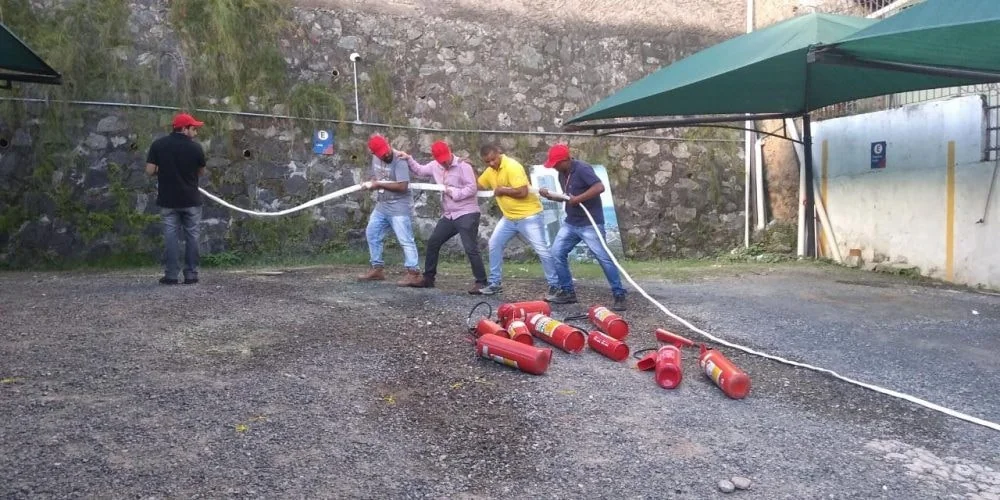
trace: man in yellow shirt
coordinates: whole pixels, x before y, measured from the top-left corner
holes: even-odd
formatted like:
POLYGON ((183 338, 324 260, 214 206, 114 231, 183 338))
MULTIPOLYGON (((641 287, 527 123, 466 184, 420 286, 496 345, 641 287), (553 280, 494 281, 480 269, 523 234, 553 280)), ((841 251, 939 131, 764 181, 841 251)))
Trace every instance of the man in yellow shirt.
POLYGON ((487 168, 479 177, 477 182, 480 189, 492 189, 496 200, 503 216, 497 224, 489 241, 489 259, 490 263, 489 284, 479 291, 486 296, 502 292, 502 265, 504 248, 511 238, 518 234, 534 249, 540 260, 546 280, 549 286, 548 295, 553 297, 559 290, 555 266, 545 241, 541 201, 536 193, 529 193, 529 181, 524 167, 517 161, 503 154, 497 145, 487 144, 480 149, 480 155, 487 168))

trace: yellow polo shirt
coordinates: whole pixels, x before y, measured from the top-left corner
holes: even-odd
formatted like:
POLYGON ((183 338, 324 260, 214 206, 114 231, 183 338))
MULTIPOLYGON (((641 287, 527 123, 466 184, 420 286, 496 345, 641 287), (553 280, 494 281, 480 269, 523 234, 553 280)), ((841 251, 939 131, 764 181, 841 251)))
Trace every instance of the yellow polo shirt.
MULTIPOLYGON (((514 188, 519 188, 523 186, 529 186, 529 180, 524 167, 517 161, 502 154, 498 170, 488 166, 478 179, 478 185, 480 189, 494 189, 499 186, 514 188)), ((530 192, 525 198, 516 198, 508 196, 496 196, 495 198, 504 216, 512 220, 520 220, 537 214, 543 211, 539 196, 530 192)))

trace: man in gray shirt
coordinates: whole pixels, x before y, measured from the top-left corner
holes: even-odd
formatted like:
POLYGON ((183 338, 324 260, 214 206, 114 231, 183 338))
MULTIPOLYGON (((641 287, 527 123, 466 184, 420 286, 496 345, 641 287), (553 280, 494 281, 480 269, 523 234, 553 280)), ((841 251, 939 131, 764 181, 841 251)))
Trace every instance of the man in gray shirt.
POLYGON ((370 216, 366 231, 370 254, 371 269, 357 278, 362 281, 371 281, 384 280, 383 243, 387 230, 391 228, 404 252, 404 265, 407 269, 406 274, 397 284, 401 286, 420 287, 423 281, 419 266, 419 257, 412 229, 412 197, 409 191, 409 167, 407 161, 397 155, 383 136, 376 134, 369 139, 368 145, 372 155, 372 170, 370 180, 364 184, 366 188, 375 192, 376 205, 370 216))

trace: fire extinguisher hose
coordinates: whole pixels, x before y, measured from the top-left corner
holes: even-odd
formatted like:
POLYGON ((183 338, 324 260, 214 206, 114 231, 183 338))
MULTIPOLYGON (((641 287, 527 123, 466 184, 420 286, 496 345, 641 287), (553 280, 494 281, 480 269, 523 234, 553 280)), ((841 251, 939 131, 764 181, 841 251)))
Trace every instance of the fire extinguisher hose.
MULTIPOLYGON (((599 229, 597 233, 600 242, 605 251, 615 265, 625 278, 641 295, 667 315, 702 336, 714 342, 743 352, 789 365, 814 371, 828 375, 842 381, 886 395, 904 400, 945 414, 962 420, 989 428, 1000 432, 1000 424, 956 411, 910 395, 843 376, 831 370, 803 363, 790 360, 727 341, 713 335, 695 326, 683 318, 675 314, 651 296, 633 280, 626 270, 622 267, 608 246, 599 229)), ((589 211, 581 204, 580 206, 591 223, 596 229, 597 225, 589 211)))
MULTIPOLYGON (((1000 424, 953 410, 910 395, 843 376, 831 370, 783 358, 721 339, 699 328, 672 312, 638 285, 621 265, 607 244, 601 232, 597 230, 598 238, 602 246, 616 267, 624 277, 640 294, 664 313, 696 333, 716 343, 753 355, 781 363, 822 373, 853 385, 865 388, 881 394, 907 401, 961 420, 983 426, 1000 432, 1000 424)), ((231 204, 200 187, 200 192, 213 201, 233 210, 250 215, 265 217, 283 216, 365 189, 367 182, 341 189, 292 208, 273 212, 263 212, 244 209, 231 204)), ((442 192, 444 187, 438 184, 422 183, 408 183, 411 190, 435 191, 442 192)), ((579 205, 594 228, 598 227, 590 212, 583 205, 579 205)), ((478 191, 477 197, 493 197, 492 191, 478 191)), ((532 186, 531 191, 537 193, 538 189, 532 186)), ((474 308, 467 322, 471 322, 474 308)), ((564 194, 563 199, 569 199, 564 194)))

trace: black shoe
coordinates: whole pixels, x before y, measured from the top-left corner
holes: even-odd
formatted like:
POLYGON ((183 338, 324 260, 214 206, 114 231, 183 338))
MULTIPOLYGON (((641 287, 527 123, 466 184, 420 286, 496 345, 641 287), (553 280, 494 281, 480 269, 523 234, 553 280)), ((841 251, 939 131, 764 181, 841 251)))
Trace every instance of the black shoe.
POLYGON ((611 310, 616 311, 627 311, 626 298, 625 294, 620 296, 615 296, 613 306, 612 304, 611 310))
POLYGON ((546 302, 551 302, 557 297, 561 290, 555 286, 549 286, 548 291, 544 299, 546 302))
POLYGON ((492 284, 485 286, 479 290, 481 295, 492 295, 502 293, 502 285, 497 285, 492 284))
POLYGON ((186 278, 183 282, 184 285, 196 284, 199 282, 198 278, 186 278))
POLYGON ((574 292, 566 292, 565 290, 561 290, 548 302, 555 304, 570 304, 577 303, 577 298, 574 292))
POLYGON ((171 279, 164 277, 159 280, 160 285, 161 284, 166 285, 174 285, 179 284, 179 283, 178 279, 171 279))

